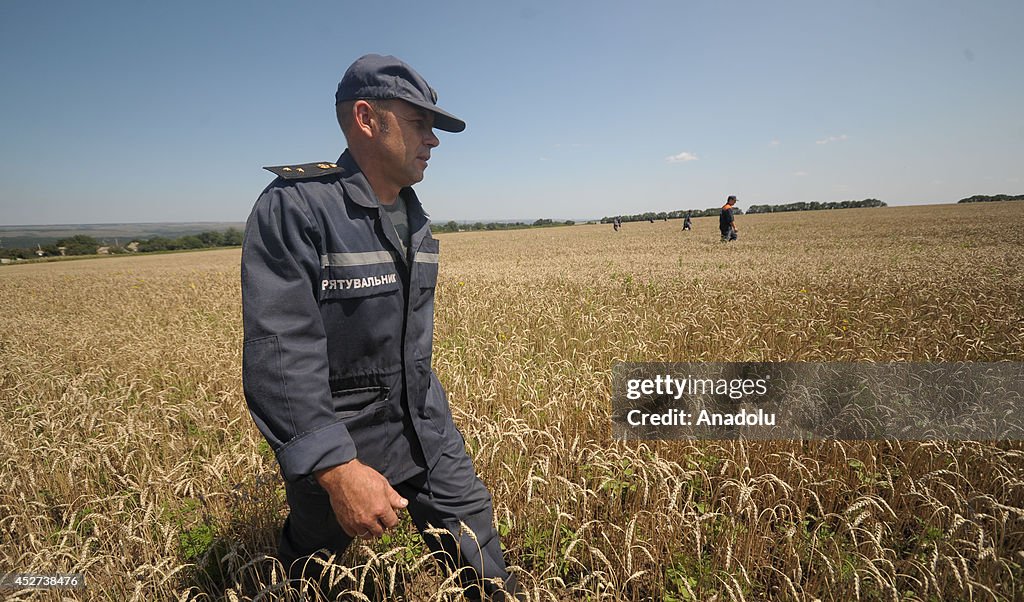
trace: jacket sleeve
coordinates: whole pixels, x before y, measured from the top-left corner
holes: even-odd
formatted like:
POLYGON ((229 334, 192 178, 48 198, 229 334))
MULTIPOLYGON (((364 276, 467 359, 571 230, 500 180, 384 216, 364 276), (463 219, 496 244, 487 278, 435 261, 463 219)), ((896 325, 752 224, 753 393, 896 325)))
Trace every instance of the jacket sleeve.
POLYGON ((290 187, 270 187, 258 199, 246 225, 241 262, 241 285, 244 338, 242 365, 244 395, 255 423, 274 451, 285 479, 293 482, 321 469, 347 462, 356 456, 355 446, 345 425, 335 417, 329 385, 329 368, 326 337, 318 302, 318 287, 320 276, 320 233, 304 209, 306 205, 290 187))

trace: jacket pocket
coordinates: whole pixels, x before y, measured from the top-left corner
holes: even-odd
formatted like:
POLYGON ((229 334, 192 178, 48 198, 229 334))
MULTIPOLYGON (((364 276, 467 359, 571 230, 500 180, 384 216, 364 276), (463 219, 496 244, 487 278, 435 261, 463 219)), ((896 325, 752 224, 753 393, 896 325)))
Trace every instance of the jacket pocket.
POLYGON ((379 386, 364 387, 340 390, 332 389, 331 393, 335 416, 342 419, 350 418, 365 413, 372 414, 386 408, 384 402, 388 399, 389 387, 379 386))
MULTIPOLYGON (((285 393, 281 357, 280 344, 276 335, 270 335, 244 342, 242 362, 243 390, 249 405, 266 420, 264 415, 276 410, 286 412, 288 403, 285 393)), ((279 417, 273 415, 271 419, 279 417)))
POLYGON ((389 388, 381 386, 372 386, 332 392, 336 418, 345 425, 355 447, 357 459, 383 473, 388 467, 387 444, 389 440, 388 409, 388 400, 389 388))
POLYGON ((450 406, 445 390, 432 370, 428 369, 430 373, 425 401, 425 409, 431 420, 436 430, 441 434, 446 433, 452 421, 450 406))

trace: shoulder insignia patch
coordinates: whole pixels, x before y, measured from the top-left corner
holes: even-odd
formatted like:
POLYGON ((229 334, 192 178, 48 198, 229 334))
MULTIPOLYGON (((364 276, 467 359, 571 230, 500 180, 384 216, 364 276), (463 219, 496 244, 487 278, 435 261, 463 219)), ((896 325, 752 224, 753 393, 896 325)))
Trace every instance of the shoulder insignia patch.
POLYGON ((282 178, 290 180, 314 178, 337 173, 343 173, 345 170, 334 163, 319 162, 298 165, 276 166, 263 167, 267 170, 282 178))

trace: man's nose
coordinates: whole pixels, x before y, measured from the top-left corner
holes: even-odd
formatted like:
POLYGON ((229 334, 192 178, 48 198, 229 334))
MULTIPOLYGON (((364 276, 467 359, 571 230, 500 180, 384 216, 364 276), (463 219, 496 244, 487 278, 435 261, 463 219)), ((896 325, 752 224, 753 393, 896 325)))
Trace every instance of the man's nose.
POLYGON ((432 129, 428 131, 427 135, 424 140, 425 145, 432 148, 439 146, 440 141, 432 129))

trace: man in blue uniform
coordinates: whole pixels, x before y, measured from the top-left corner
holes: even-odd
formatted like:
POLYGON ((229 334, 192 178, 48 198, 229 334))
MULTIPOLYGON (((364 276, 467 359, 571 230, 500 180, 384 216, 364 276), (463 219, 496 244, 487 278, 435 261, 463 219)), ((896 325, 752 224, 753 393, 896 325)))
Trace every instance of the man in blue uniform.
POLYGON ((335 111, 349 147, 337 161, 266 168, 278 176, 261 194, 247 223, 242 258, 242 290, 244 330, 243 379, 246 400, 256 424, 276 454, 285 482, 290 512, 282 531, 278 554, 293 576, 316 569, 307 557, 322 550, 341 553, 355 538, 373 539, 398 524, 400 511, 407 509, 427 543, 461 579, 468 598, 504 599, 505 592, 516 592, 516 581, 508 575, 492 520, 491 496, 476 474, 452 417, 446 395, 431 367, 434 295, 438 272, 439 242, 430 235, 429 220, 411 186, 422 180, 432 150, 440 143, 433 129, 461 132, 466 123, 436 106, 437 94, 417 72, 394 56, 367 55, 352 63, 337 87, 335 111), (447 537, 424 534, 429 526, 446 530, 447 537))

